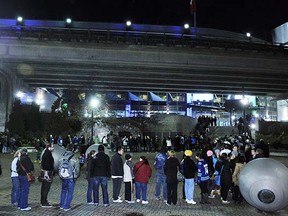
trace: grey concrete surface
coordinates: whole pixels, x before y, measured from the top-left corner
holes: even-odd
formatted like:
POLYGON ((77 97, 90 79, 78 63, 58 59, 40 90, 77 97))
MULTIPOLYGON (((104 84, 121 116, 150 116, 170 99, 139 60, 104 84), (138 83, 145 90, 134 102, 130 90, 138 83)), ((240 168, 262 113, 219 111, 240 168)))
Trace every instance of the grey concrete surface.
MULTIPOLYGON (((108 185, 110 206, 106 207, 103 206, 100 192, 100 203, 98 207, 87 204, 86 199, 87 182, 85 179, 85 167, 81 170, 81 175, 76 183, 72 205, 72 209, 67 212, 60 210, 58 206, 60 198, 61 188, 60 180, 58 176, 55 176, 48 198, 49 202, 53 204, 53 208, 42 208, 40 205, 40 192, 41 182, 36 182, 30 185, 29 204, 32 208, 32 210, 28 212, 23 212, 14 207, 10 204, 11 184, 9 167, 13 157, 11 154, 0 154, 3 172, 2 176, 0 176, 0 215, 10 216, 14 215, 33 216, 44 215, 50 216, 67 215, 71 216, 75 215, 92 216, 97 215, 128 216, 150 216, 154 215, 161 216, 184 216, 193 215, 198 216, 202 215, 209 216, 244 216, 242 215, 249 216, 271 215, 282 216, 288 215, 288 208, 272 213, 270 213, 259 211, 245 202, 241 205, 232 203, 228 204, 222 204, 219 196, 214 199, 210 199, 211 204, 199 204, 200 198, 200 190, 198 186, 195 187, 195 196, 196 205, 188 205, 182 198, 182 182, 178 186, 178 202, 176 206, 168 206, 161 200, 156 200, 154 196, 155 190, 155 171, 153 168, 153 173, 148 186, 148 205, 144 205, 137 203, 132 204, 124 203, 112 203, 112 181, 110 180, 108 185)), ((133 162, 137 161, 141 155, 146 155, 149 159, 151 165, 156 153, 133 153, 133 162)), ((287 156, 283 157, 277 157, 273 156, 273 158, 278 160, 288 166, 288 160, 287 156)), ((39 165, 35 163, 36 175, 39 174, 39 165)), ((35 153, 30 153, 31 160, 34 160, 36 156, 35 153)), ((121 197, 124 198, 124 183, 121 190, 121 197)), ((181 153, 177 153, 180 158, 181 153)), ((231 199, 231 194, 229 194, 229 198, 231 199)))

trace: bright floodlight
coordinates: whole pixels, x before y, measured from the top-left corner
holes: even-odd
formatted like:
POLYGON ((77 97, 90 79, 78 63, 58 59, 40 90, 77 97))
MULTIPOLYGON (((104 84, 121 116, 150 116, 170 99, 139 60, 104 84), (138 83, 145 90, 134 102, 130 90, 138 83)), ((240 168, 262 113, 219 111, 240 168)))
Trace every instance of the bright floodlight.
POLYGON ((187 24, 184 24, 184 29, 189 29, 190 25, 189 27, 189 24, 185 23, 187 24))
POLYGON ((72 23, 72 19, 71 18, 67 18, 66 21, 67 24, 71 24, 72 23))
POLYGON ((18 91, 16 94, 17 99, 18 98, 22 98, 24 95, 25 94, 21 91, 18 91))
POLYGON ((98 107, 100 103, 98 99, 96 98, 92 98, 90 102, 90 106, 93 108, 97 108, 98 107))
POLYGON ((129 27, 132 25, 132 22, 128 20, 127 22, 126 20, 126 26, 129 27))
POLYGON ((243 105, 247 105, 248 103, 248 99, 247 98, 243 98, 242 100, 241 98, 241 102, 243 105))
POLYGON ((19 16, 18 18, 17 16, 17 22, 19 22, 19 23, 23 22, 23 17, 19 16))
POLYGON ((247 32, 246 35, 247 37, 251 37, 251 33, 247 32))

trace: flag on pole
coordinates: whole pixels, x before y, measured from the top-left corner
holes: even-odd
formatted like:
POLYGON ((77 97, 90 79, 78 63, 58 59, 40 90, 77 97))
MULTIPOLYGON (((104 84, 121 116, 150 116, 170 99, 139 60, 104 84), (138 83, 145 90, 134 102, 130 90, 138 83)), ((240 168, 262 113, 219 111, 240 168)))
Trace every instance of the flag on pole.
POLYGON ((190 0, 190 14, 193 15, 196 11, 196 0, 190 0))

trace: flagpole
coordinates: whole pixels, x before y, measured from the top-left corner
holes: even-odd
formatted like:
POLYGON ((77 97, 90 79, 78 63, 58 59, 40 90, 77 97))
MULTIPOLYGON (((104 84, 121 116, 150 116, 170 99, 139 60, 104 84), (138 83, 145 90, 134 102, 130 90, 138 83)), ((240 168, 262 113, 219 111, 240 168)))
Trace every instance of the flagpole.
POLYGON ((196 29, 196 9, 194 12, 194 26, 196 29))

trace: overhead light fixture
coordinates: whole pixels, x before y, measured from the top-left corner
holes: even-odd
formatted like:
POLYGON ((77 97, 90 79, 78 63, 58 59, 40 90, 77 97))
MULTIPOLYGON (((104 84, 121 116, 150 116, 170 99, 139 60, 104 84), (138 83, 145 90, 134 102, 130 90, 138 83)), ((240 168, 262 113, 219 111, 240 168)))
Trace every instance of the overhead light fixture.
POLYGON ((24 20, 22 16, 18 16, 16 20, 16 25, 23 25, 24 24, 24 20))
POLYGON ((250 38, 251 37, 251 33, 249 32, 247 32, 246 35, 246 37, 250 38))
POLYGON ((132 23, 129 19, 127 22, 126 20, 126 27, 131 27, 132 23))
POLYGON ((66 20, 66 24, 71 24, 72 23, 72 19, 71 18, 67 18, 66 20))
POLYGON ((186 30, 190 28, 189 24, 187 23, 185 24, 184 25, 184 29, 186 29, 186 30))

